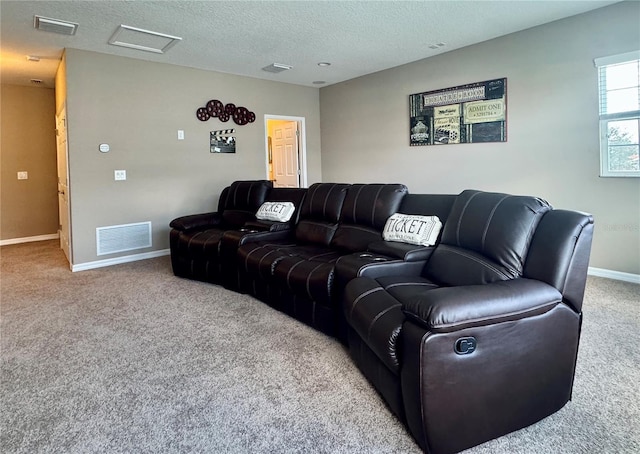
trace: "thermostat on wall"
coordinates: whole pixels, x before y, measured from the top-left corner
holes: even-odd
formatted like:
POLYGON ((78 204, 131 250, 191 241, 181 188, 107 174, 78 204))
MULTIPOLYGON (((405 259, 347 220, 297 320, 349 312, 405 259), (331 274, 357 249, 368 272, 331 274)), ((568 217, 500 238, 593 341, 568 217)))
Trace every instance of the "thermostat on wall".
POLYGON ((110 151, 110 146, 107 144, 100 144, 99 147, 99 151, 105 153, 110 151))

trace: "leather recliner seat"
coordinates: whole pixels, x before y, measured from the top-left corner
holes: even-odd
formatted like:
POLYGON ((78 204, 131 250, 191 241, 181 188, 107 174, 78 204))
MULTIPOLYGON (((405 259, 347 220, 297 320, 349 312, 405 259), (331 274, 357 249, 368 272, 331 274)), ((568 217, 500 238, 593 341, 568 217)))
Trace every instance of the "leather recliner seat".
POLYGON ((170 247, 172 267, 175 275, 215 283, 219 282, 220 264, 218 258, 218 244, 225 231, 231 229, 239 229, 248 221, 255 220, 255 214, 260 205, 264 202, 269 191, 272 187, 272 182, 264 180, 255 181, 237 181, 223 189, 218 201, 218 208, 216 212, 203 213, 179 217, 170 222, 170 247))
POLYGON ((284 232, 291 229, 296 219, 296 212, 289 222, 276 222, 256 219, 256 211, 265 202, 292 202, 297 209, 307 189, 289 188, 273 188, 271 181, 257 180, 255 181, 237 181, 224 188, 219 198, 217 211, 180 217, 171 221, 170 242, 171 263, 175 275, 197 280, 224 285, 230 288, 237 288, 236 248, 238 244, 242 243, 247 236, 261 232, 284 232))
POLYGON ((343 308, 348 326, 348 342, 351 356, 397 416, 404 421, 421 447, 429 453, 453 453, 527 426, 557 411, 570 399, 575 368, 581 321, 581 313, 594 220, 589 214, 553 209, 545 201, 535 198, 467 190, 457 197, 443 230, 441 240, 421 270, 413 274, 355 278, 346 285, 343 308))
POLYGON ((246 222, 241 229, 227 230, 220 241, 218 253, 220 258, 221 264, 222 285, 231 290, 239 291, 240 287, 239 281, 237 253, 238 248, 244 244, 262 241, 267 238, 271 241, 275 241, 280 238, 287 238, 295 227, 302 202, 306 194, 306 188, 272 188, 264 202, 291 202, 296 208, 290 220, 285 222, 277 221, 260 220, 246 222))
POLYGON ((340 324, 342 288, 335 288, 334 281, 336 263, 340 257, 359 251, 365 251, 370 243, 382 239, 381 233, 387 218, 397 211, 408 188, 400 184, 359 184, 351 185, 327 183, 319 183, 311 186, 307 191, 293 237, 287 241, 277 242, 261 242, 242 245, 238 250, 240 273, 244 275, 244 289, 276 308, 330 335, 337 335, 340 324))

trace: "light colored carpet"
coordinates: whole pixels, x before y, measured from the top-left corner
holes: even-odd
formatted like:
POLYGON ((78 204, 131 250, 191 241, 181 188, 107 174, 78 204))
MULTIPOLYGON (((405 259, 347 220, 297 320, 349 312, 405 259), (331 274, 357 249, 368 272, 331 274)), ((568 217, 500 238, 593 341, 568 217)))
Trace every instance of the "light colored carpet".
MULTIPOLYGON (((71 274, 55 240, 2 247, 0 280, 1 390, 0 449, 3 453, 194 452, 406 453, 419 452, 417 445, 389 411, 339 343, 252 298, 211 285, 174 277, 166 257, 71 274)), ((471 453, 640 453, 640 286, 598 278, 589 278, 582 335, 573 400, 557 413, 535 425, 467 451, 471 453)))

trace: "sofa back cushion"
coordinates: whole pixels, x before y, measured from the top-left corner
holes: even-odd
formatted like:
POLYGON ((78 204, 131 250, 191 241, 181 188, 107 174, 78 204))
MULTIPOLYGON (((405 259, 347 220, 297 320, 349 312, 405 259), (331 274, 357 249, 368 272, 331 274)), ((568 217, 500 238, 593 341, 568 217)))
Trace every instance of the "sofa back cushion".
POLYGON ((399 210, 402 200, 408 191, 407 187, 401 184, 353 184, 348 189, 340 215, 340 223, 332 240, 331 245, 343 250, 354 251, 366 250, 368 244, 382 239, 381 233, 388 218, 399 210))
POLYGON ((218 212, 222 213, 226 210, 236 210, 247 211, 255 213, 266 199, 272 187, 272 182, 264 180, 255 180, 251 181, 236 181, 222 191, 218 205, 218 212))
POLYGON ((405 214, 416 215, 437 216, 444 225, 453 205, 458 196, 453 194, 406 194, 402 201, 399 212, 405 214))
POLYGON ((294 225, 298 218, 303 200, 307 190, 306 188, 280 188, 276 187, 271 189, 265 201, 272 202, 291 202, 295 207, 295 211, 289 222, 294 225))
POLYGON ((218 213, 220 213, 222 220, 222 228, 226 229, 243 227, 244 223, 255 220, 255 213, 265 200, 272 187, 272 182, 264 180, 254 180, 252 181, 236 181, 222 191, 218 203, 218 213))
POLYGON ((227 209, 222 212, 222 224, 218 228, 225 229, 237 229, 242 227, 245 223, 257 220, 256 219, 254 212, 243 210, 227 209))
POLYGON ((316 183, 308 188, 301 207, 299 215, 299 221, 296 227, 296 238, 299 242, 306 243, 316 243, 325 245, 329 245, 334 235, 349 184, 323 183, 316 183))
POLYGON ((425 276, 444 285, 474 285, 515 278, 522 275, 528 249, 540 219, 551 208, 547 202, 538 198, 467 190, 458 195, 444 226, 440 244, 436 248, 424 270, 425 276))
POLYGON ((406 186, 401 184, 354 184, 348 188, 344 203, 342 207, 340 218, 340 222, 348 224, 357 224, 374 228, 381 231, 389 217, 398 211, 402 201, 408 190, 406 186))
POLYGON ((327 183, 315 183, 308 188, 300 211, 300 220, 313 220, 334 223, 338 222, 349 184, 327 183))

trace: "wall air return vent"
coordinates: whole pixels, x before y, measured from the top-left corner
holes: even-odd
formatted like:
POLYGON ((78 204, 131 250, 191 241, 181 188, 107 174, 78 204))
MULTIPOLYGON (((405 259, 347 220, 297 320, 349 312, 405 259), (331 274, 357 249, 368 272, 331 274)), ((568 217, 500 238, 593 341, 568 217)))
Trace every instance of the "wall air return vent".
POLYGON ((120 25, 108 42, 112 45, 150 52, 162 54, 183 39, 182 38, 152 31, 137 28, 125 25, 120 25))
POLYGON ((34 28, 38 29, 38 30, 50 32, 67 35, 75 35, 79 24, 71 22, 34 15, 34 28))
POLYGON ((115 253, 151 247, 152 246, 151 233, 151 221, 131 224, 102 227, 96 228, 97 251, 97 255, 102 255, 115 253))

